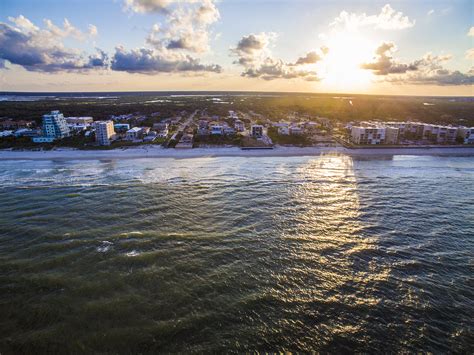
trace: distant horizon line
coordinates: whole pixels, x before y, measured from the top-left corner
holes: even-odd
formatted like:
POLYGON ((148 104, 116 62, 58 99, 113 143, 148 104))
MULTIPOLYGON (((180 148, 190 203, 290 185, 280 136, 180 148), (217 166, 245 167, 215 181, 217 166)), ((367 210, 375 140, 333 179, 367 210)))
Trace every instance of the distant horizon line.
POLYGON ((0 95, 38 95, 45 94, 50 95, 87 94, 130 94, 139 93, 162 94, 176 93, 180 94, 185 93, 207 93, 211 94, 216 93, 239 94, 267 94, 290 95, 311 95, 315 96, 320 95, 330 95, 343 96, 347 95, 358 96, 373 96, 396 97, 417 97, 424 98, 422 97, 439 98, 474 98, 474 94, 469 96, 463 95, 458 96, 454 95, 426 95, 382 94, 356 93, 324 92, 288 91, 290 92, 282 91, 261 91, 225 90, 135 90, 133 91, 0 91, 0 95))

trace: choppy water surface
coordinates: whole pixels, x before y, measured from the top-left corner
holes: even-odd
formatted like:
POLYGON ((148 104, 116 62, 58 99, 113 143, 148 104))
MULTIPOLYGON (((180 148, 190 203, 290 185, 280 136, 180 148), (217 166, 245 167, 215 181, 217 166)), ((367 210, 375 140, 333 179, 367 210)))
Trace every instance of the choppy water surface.
POLYGON ((323 156, 319 157, 251 158, 150 159, 117 161, 18 161, 0 162, 0 352, 189 352, 298 351, 395 351, 473 352, 474 278, 474 157, 394 157, 360 160, 345 156, 323 156))

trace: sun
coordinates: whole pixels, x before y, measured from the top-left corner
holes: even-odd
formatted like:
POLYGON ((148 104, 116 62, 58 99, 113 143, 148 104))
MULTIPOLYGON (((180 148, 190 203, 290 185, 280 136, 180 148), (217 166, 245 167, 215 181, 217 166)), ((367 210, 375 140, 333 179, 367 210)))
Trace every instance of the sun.
POLYGON ((373 56, 375 45, 367 38, 357 33, 345 32, 339 32, 330 37, 327 42, 328 52, 321 64, 321 74, 323 83, 332 88, 344 91, 345 90, 363 89, 370 85, 373 75, 370 71, 361 69, 360 65, 365 62, 369 62, 373 56))

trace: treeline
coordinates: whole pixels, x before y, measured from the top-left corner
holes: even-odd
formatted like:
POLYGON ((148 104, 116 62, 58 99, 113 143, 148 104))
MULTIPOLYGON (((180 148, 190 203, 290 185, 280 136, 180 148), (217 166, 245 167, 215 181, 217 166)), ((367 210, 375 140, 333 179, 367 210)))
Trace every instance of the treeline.
POLYGON ((239 96, 220 96, 221 101, 213 102, 211 96, 172 97, 154 96, 123 96, 116 100, 106 99, 74 99, 48 100, 25 102, 0 102, 0 117, 16 119, 34 120, 39 123, 43 114, 55 109, 60 110, 66 116, 91 116, 95 119, 106 119, 113 115, 137 113, 147 116, 159 112, 156 119, 171 117, 184 110, 189 113, 198 110, 204 111, 209 115, 227 116, 229 110, 258 113, 274 121, 286 120, 289 114, 296 112, 300 115, 321 116, 344 122, 367 120, 410 120, 430 123, 474 126, 474 101, 466 99, 408 97, 386 96, 353 95, 344 97, 335 95, 315 94, 277 94, 265 96, 261 95, 239 96))

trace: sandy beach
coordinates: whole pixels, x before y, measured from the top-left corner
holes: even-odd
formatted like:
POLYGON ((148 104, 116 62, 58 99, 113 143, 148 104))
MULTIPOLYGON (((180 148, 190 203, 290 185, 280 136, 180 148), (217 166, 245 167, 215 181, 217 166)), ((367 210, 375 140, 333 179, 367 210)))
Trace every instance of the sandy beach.
POLYGON ((237 147, 207 148, 183 149, 166 149, 160 146, 144 146, 124 149, 102 150, 80 150, 63 148, 49 151, 36 151, 24 150, 20 151, 4 150, 0 150, 0 160, 82 160, 115 159, 160 158, 179 158, 214 157, 234 156, 245 157, 267 157, 276 156, 280 157, 289 156, 314 156, 324 154, 341 154, 355 156, 376 156, 399 155, 425 155, 448 156, 460 155, 469 156, 474 156, 474 147, 444 148, 380 148, 358 149, 350 149, 342 147, 307 147, 303 148, 295 147, 275 147, 274 149, 254 150, 242 150, 237 147))

